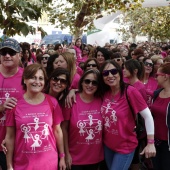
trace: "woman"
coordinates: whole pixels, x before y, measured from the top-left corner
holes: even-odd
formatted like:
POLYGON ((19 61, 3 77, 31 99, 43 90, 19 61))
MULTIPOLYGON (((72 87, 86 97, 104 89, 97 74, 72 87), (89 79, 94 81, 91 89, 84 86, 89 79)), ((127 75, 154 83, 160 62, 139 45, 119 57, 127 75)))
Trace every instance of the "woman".
POLYGON ((83 47, 82 46, 82 42, 81 38, 77 38, 75 42, 75 46, 72 47, 74 48, 76 52, 76 56, 77 60, 78 61, 82 59, 82 51, 83 47))
POLYGON ((153 77, 154 65, 151 59, 149 58, 144 58, 143 63, 144 63, 144 67, 145 71, 144 72, 144 76, 142 81, 145 87, 147 97, 147 101, 148 107, 150 107, 153 95, 153 92, 158 88, 158 84, 155 78, 153 77))
POLYGON ((23 74, 22 79, 22 85, 25 92, 21 100, 18 100, 16 107, 8 112, 6 122, 7 130, 5 140, 6 142, 7 152, 6 156, 7 160, 7 169, 45 169, 49 170, 53 169, 57 169, 58 163, 58 157, 57 148, 59 153, 60 161, 59 165, 60 169, 65 169, 64 153, 63 142, 63 138, 62 131, 60 127, 60 124, 63 119, 61 110, 59 105, 53 97, 46 95, 41 92, 44 87, 46 79, 46 74, 44 68, 39 64, 33 64, 26 67, 23 74), (55 146, 57 142, 57 147, 55 146))
POLYGON ((104 143, 105 147, 104 149, 106 162, 109 170, 117 170, 119 169, 124 170, 128 170, 132 160, 136 146, 137 146, 137 140, 136 135, 134 131, 135 123, 133 115, 129 106, 127 100, 130 102, 134 112, 136 114, 139 112, 144 119, 146 127, 147 135, 147 141, 148 139, 147 145, 144 149, 141 154, 145 154, 146 158, 150 157, 155 156, 154 137, 154 130, 153 119, 149 110, 143 98, 136 88, 132 86, 125 87, 127 86, 123 81, 122 71, 119 65, 113 61, 106 61, 101 68, 102 77, 101 82, 104 95, 103 101, 101 109, 102 116, 104 123, 104 143), (127 92, 127 97, 125 96, 127 92))
POLYGON ((77 102, 73 104, 72 108, 66 109, 64 113, 63 112, 65 121, 62 123, 62 127, 65 141, 65 146, 66 160, 67 168, 73 170, 98 170, 99 164, 104 158, 103 157, 102 131, 102 119, 100 110, 101 106, 100 89, 99 82, 99 78, 100 74, 98 70, 88 69, 83 75, 80 80, 79 85, 79 91, 76 95, 77 102))
POLYGON ((101 67, 104 62, 109 59, 110 59, 110 56, 108 50, 104 48, 97 48, 96 55, 95 53, 95 58, 96 58, 98 62, 100 67, 101 67))
POLYGON ((37 63, 41 64, 46 70, 47 66, 47 63, 50 56, 48 53, 43 53, 45 54, 41 54, 37 55, 37 63))
POLYGON ((157 75, 156 73, 158 83, 162 88, 157 93, 157 97, 155 96, 153 104, 151 106, 151 111, 153 115, 154 119, 155 127, 155 140, 156 152, 157 152, 156 156, 153 160, 154 169, 157 170, 169 170, 170 168, 170 153, 169 148, 170 148, 169 144, 170 140, 170 133, 169 135, 170 129, 170 81, 170 63, 167 63, 162 65, 158 68, 157 75))
POLYGON ((120 52, 116 52, 112 54, 111 59, 118 63, 119 64, 121 68, 123 68, 124 62, 123 58, 120 52))
POLYGON ((84 71, 88 70, 89 69, 95 69, 99 70, 99 65, 98 61, 94 58, 91 58, 87 60, 84 65, 84 71))
POLYGON ((80 76, 77 72, 75 59, 73 54, 68 52, 66 52, 61 54, 57 57, 59 58, 56 58, 55 63, 55 67, 53 68, 63 68, 68 69, 68 70, 70 73, 70 80, 71 84, 70 89, 76 89, 78 88, 78 84, 80 77, 80 76))
POLYGON ((88 58, 89 53, 89 49, 87 45, 86 44, 83 48, 82 53, 82 57, 81 58, 77 58, 76 63, 78 66, 80 63, 84 63, 88 58))
POLYGON ((26 67, 31 64, 33 64, 32 55, 30 50, 28 49, 23 49, 22 51, 23 55, 21 59, 22 63, 23 66, 26 67))
POLYGON ((46 93, 56 98, 61 107, 64 107, 65 101, 65 99, 68 93, 70 85, 70 75, 68 70, 63 68, 56 68, 52 73, 49 78, 47 84, 46 93))
POLYGON ((53 71, 57 68, 57 64, 55 63, 57 63, 57 59, 59 55, 58 54, 54 54, 52 55, 48 58, 46 72, 47 70, 47 76, 49 77, 53 71))
POLYGON ((54 52, 55 51, 59 54, 60 54, 64 51, 63 50, 62 44, 56 44, 54 48, 54 52))
POLYGON ((137 60, 132 59, 125 61, 125 64, 123 72, 123 76, 128 79, 128 82, 129 84, 134 86, 141 94, 145 101, 147 100, 146 92, 145 87, 141 81, 139 81, 143 78, 144 72, 144 68, 143 64, 137 61, 137 60))

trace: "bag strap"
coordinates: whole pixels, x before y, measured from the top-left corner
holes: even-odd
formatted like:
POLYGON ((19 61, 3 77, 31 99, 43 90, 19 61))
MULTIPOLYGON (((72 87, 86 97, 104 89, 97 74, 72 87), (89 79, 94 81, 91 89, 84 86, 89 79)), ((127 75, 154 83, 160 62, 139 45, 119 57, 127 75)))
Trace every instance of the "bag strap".
POLYGON ((162 88, 159 89, 155 91, 154 92, 153 99, 152 100, 152 104, 155 100, 159 95, 159 93, 164 89, 162 88))

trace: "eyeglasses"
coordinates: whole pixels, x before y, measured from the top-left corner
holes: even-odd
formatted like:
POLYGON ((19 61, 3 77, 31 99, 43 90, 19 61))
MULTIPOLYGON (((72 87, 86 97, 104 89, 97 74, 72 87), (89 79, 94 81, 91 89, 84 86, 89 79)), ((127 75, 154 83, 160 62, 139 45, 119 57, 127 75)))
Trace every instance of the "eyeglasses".
POLYGON ((11 57, 12 56, 16 55, 17 52, 11 49, 7 49, 3 50, 3 48, 0 52, 0 53, 2 56, 6 56, 8 53, 11 57))
POLYGON ((85 79, 83 80, 86 85, 89 85, 91 82, 93 86, 98 86, 98 82, 95 80, 85 79))
POLYGON ((118 73, 118 70, 115 68, 110 70, 104 70, 102 73, 104 77, 105 75, 105 77, 109 75, 110 72, 113 76, 114 75, 118 73))
POLYGON ((67 80, 65 79, 64 79, 57 77, 52 77, 51 79, 56 82, 59 82, 59 80, 61 84, 66 85, 67 84, 67 80))
POLYGON ((121 61, 121 58, 115 58, 114 60, 118 62, 119 61, 121 61))
POLYGON ((170 74, 160 73, 156 73, 155 77, 157 78, 159 76, 163 76, 167 75, 170 76, 170 74))
POLYGON ((84 49, 82 50, 89 51, 88 49, 84 49))
POLYGON ((87 64, 87 67, 93 66, 91 67, 97 67, 97 65, 95 64, 87 64))
POLYGON ((144 63, 145 66, 153 67, 153 63, 145 62, 144 63))
POLYGON ((43 59, 47 60, 50 58, 48 57, 42 57, 42 61, 43 59))

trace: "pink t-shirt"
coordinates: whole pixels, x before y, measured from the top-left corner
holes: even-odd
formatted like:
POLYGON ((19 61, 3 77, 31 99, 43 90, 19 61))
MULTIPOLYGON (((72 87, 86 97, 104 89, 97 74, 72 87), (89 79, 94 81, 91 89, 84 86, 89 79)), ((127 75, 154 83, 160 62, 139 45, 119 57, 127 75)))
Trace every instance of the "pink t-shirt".
POLYGON ((88 55, 84 56, 80 57, 82 58, 77 58, 76 63, 78 65, 80 64, 78 63, 85 62, 86 62, 88 58, 88 55))
POLYGON ((58 157, 56 144, 56 140, 54 135, 52 126, 60 124, 63 119, 61 109, 58 103, 55 98, 49 96, 54 107, 53 114, 52 114, 50 105, 46 97, 41 104, 34 105, 27 103, 23 98, 18 101, 16 108, 7 112, 6 126, 15 126, 16 130, 15 144, 14 155, 14 170, 33 170, 38 169, 53 170, 57 170, 58 162, 58 157))
POLYGON ((74 48, 76 52, 77 60, 80 60, 82 57, 82 51, 79 47, 75 46, 74 47, 74 48))
POLYGON ((78 89, 78 84, 80 79, 80 75, 77 73, 76 73, 73 78, 72 82, 71 83, 70 89, 78 89))
POLYGON ((81 76, 83 75, 83 70, 78 66, 75 68, 77 69, 77 73, 81 76))
MULTIPOLYGON (((21 69, 20 67, 18 71, 14 76, 6 78, 0 73, 0 104, 4 103, 8 98, 13 97, 17 98, 17 100, 20 99, 20 98, 24 92, 22 86, 21 87, 21 82, 23 71, 22 67, 21 69)), ((2 143, 2 141, 5 137, 6 131, 5 123, 6 117, 5 112, 0 112, 0 143, 2 143)), ((0 151, 2 151, 2 147, 0 145, 0 151)))
POLYGON ((158 90, 158 84, 155 78, 151 77, 149 77, 147 84, 144 84, 147 96, 147 101, 148 107, 150 107, 153 95, 154 92, 157 88, 158 90))
POLYGON ((138 81, 134 83, 133 86, 139 91, 146 102, 147 102, 147 96, 144 84, 140 81, 138 81))
MULTIPOLYGON (((131 152, 136 148, 137 144, 136 132, 134 132, 135 122, 133 114, 130 109, 128 103, 126 99, 126 95, 125 92, 122 96, 119 92, 113 99, 113 97, 110 91, 105 94, 103 102, 101 109, 101 111, 104 123, 104 144, 112 150, 123 154, 127 154, 131 152)), ((137 89, 132 86, 129 86, 128 89, 127 93, 129 101, 133 109, 134 113, 136 113, 136 114, 140 111, 144 110, 147 106, 147 105, 143 98, 137 89)))
POLYGON ((68 131, 69 137, 68 141, 69 143, 69 151, 71 155, 73 163, 71 164, 75 165, 79 165, 94 164, 99 162, 103 160, 104 158, 102 139, 103 124, 100 109, 102 104, 101 99, 97 98, 95 98, 92 102, 88 103, 83 102, 79 95, 80 94, 76 94, 76 101, 78 101, 72 105, 74 106, 70 109, 66 109, 64 113, 63 112, 65 120, 69 120, 70 121, 69 126, 69 133, 68 131))
POLYGON ((155 128, 155 138, 161 140, 166 140, 167 142, 168 138, 168 128, 166 124, 166 115, 168 103, 170 103, 170 97, 168 98, 160 98, 159 95, 151 106, 151 111, 153 115, 155 128))

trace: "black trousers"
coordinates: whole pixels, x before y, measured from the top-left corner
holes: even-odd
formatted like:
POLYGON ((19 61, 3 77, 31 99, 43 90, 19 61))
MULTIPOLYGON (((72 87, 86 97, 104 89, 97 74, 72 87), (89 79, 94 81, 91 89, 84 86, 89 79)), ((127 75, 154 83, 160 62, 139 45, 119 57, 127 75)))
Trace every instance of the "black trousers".
POLYGON ((6 161, 6 157, 3 151, 0 151, 0 166, 2 169, 3 170, 7 170, 6 161))

